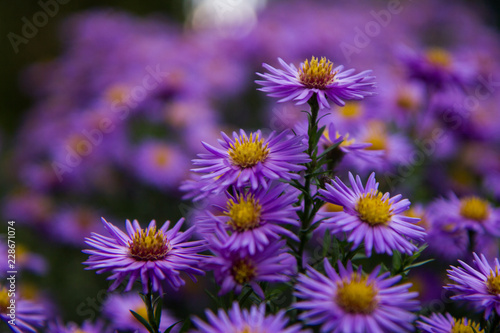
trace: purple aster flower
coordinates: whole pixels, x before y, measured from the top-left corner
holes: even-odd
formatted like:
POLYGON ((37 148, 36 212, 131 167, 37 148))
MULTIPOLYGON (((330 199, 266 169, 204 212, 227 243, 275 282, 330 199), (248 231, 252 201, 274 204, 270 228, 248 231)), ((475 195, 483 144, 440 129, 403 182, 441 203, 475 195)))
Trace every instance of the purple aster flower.
POLYGON ((457 267, 451 266, 447 276, 457 284, 448 284, 443 288, 454 291, 456 295, 451 297, 452 299, 469 301, 479 311, 484 311, 485 317, 488 318, 493 310, 500 315, 500 265, 497 258, 494 259, 494 267, 491 266, 483 254, 479 256, 473 252, 473 264, 475 268, 468 265, 465 262, 458 260, 463 267, 457 267))
POLYGON ((288 65, 280 57, 278 60, 285 70, 277 69, 265 63, 263 65, 270 73, 261 74, 260 72, 256 74, 265 79, 254 81, 258 84, 264 87, 258 89, 265 92, 269 95, 267 96, 281 98, 278 102, 295 101, 298 105, 306 103, 315 93, 319 105, 321 109, 330 107, 327 98, 340 106, 346 105, 344 100, 360 100, 367 96, 373 95, 373 90, 375 85, 374 78, 369 70, 353 75, 354 69, 343 71, 344 66, 342 65, 333 68, 333 63, 324 57, 320 59, 312 57, 310 61, 306 59, 298 70, 293 64, 288 65))
POLYGON ((438 333, 461 332, 474 332, 472 331, 479 333, 484 333, 484 332, 477 323, 466 318, 456 319, 452 317, 449 313, 445 313, 445 315, 438 313, 432 313, 430 317, 420 316, 420 321, 417 321, 417 326, 422 332, 431 333, 438 333))
POLYGON ((389 193, 384 194, 378 191, 378 184, 375 180, 375 174, 372 172, 364 188, 359 175, 354 179, 353 175, 349 172, 349 180, 353 189, 349 189, 337 176, 332 185, 326 183, 326 190, 318 190, 326 201, 343 207, 343 211, 321 214, 328 218, 322 222, 335 234, 348 232, 348 241, 353 242, 353 248, 357 247, 364 241, 366 255, 370 256, 374 247, 376 253, 385 253, 392 254, 393 250, 397 250, 403 253, 411 254, 418 249, 410 240, 422 241, 425 234, 424 229, 416 224, 420 219, 406 216, 401 213, 409 209, 410 203, 408 199, 401 199, 401 195, 390 197, 389 193))
POLYGON ((299 317, 311 325, 321 325, 321 332, 373 332, 377 333, 411 331, 413 327, 412 323, 416 316, 410 312, 418 309, 417 293, 407 291, 411 284, 393 286, 403 278, 399 275, 391 277, 389 271, 377 276, 380 271, 380 266, 376 267, 368 276, 362 274, 361 267, 354 271, 350 260, 345 268, 339 260, 339 273, 336 272, 325 257, 324 264, 326 276, 309 267, 306 274, 300 274, 296 288, 296 296, 303 300, 294 304, 298 308, 305 311, 299 317))
POLYGON ((283 179, 287 180, 301 178, 295 173, 306 169, 302 164, 311 161, 303 151, 307 148, 302 144, 301 137, 287 138, 288 130, 276 135, 274 131, 264 140, 260 131, 251 133, 248 137, 244 130, 240 130, 240 135, 233 131, 233 139, 229 138, 224 132, 220 132, 224 140, 218 140, 223 149, 216 148, 202 141, 202 145, 210 152, 206 154, 199 154, 200 159, 193 160, 194 164, 202 167, 191 171, 206 173, 201 179, 211 179, 212 183, 204 186, 201 190, 219 192, 234 184, 239 187, 249 184, 254 190, 261 184, 264 188, 268 188, 268 180, 283 179))
POLYGON ((370 120, 363 125, 355 135, 361 142, 371 143, 371 146, 364 148, 369 151, 375 151, 379 152, 377 156, 379 158, 375 164, 371 161, 357 159, 356 164, 357 168, 364 169, 386 171, 390 169, 395 165, 407 165, 412 163, 412 158, 413 147, 407 137, 399 133, 390 133, 387 124, 378 120, 370 120))
POLYGON ((194 316, 193 321, 199 330, 193 332, 214 333, 241 332, 264 333, 268 332, 279 333, 294 333, 307 332, 302 330, 299 325, 295 325, 286 327, 288 320, 283 309, 274 315, 265 315, 265 304, 263 303, 259 306, 253 305, 249 310, 245 309, 241 310, 237 302, 234 302, 232 307, 226 314, 223 310, 219 309, 217 316, 209 310, 206 310, 206 315, 208 319, 208 324, 200 319, 194 316))
POLYGON ((104 323, 102 321, 98 321, 95 323, 88 321, 84 321, 81 326, 75 323, 71 322, 66 325, 58 319, 57 321, 49 323, 48 327, 51 333, 79 333, 83 332, 88 333, 108 333, 115 332, 110 329, 105 327, 104 323))
MULTIPOLYGON (((127 294, 117 294, 111 295, 107 298, 103 308, 103 312, 110 320, 112 328, 120 330, 143 331, 145 327, 131 314, 130 310, 134 311, 144 318, 148 318, 147 313, 147 309, 143 301, 139 295, 135 293, 129 293, 127 294)), ((166 310, 162 310, 160 322, 160 331, 162 332, 172 325, 177 322, 166 310)), ((172 332, 177 332, 179 328, 174 327, 172 332)))
POLYGON ((296 270, 296 261, 294 257, 288 253, 284 240, 271 243, 262 251, 251 254, 244 250, 234 251, 228 251, 226 245, 227 235, 218 233, 217 237, 212 239, 210 249, 215 255, 208 259, 206 268, 214 270, 216 282, 222 287, 218 295, 222 295, 232 290, 239 294, 244 286, 248 284, 258 296, 264 299, 265 296, 263 291, 257 282, 287 282, 296 270))
POLYGON ((399 51, 399 56, 407 68, 409 77, 415 79, 422 81, 430 87, 440 90, 453 85, 461 87, 472 82, 471 80, 474 74, 474 70, 469 64, 458 62, 450 52, 441 48, 431 48, 423 52, 418 53, 413 51, 408 48, 401 48, 399 51))
POLYGON ((129 278, 125 291, 131 290, 133 284, 139 277, 143 286, 143 291, 147 293, 148 281, 152 283, 153 291, 162 291, 165 284, 177 289, 185 282, 180 275, 182 271, 194 279, 193 274, 204 274, 198 267, 203 256, 196 253, 205 250, 204 241, 197 241, 187 242, 195 228, 191 228, 184 232, 179 231, 185 219, 180 219, 174 227, 169 231, 170 221, 166 222, 161 228, 157 230, 155 220, 151 221, 147 229, 142 229, 136 219, 132 223, 127 219, 126 224, 127 233, 125 233, 107 221, 103 217, 102 222, 111 237, 103 236, 94 232, 91 237, 86 238, 86 243, 95 249, 83 250, 84 253, 90 254, 89 259, 83 263, 90 266, 85 269, 96 269, 98 274, 111 271, 112 275, 107 279, 116 281, 110 286, 110 290, 117 288, 128 276, 129 278))
POLYGON ((229 233, 228 237, 225 241, 225 246, 233 252, 243 248, 253 255, 257 251, 262 251, 272 241, 278 239, 282 235, 298 240, 297 236, 283 225, 300 226, 296 213, 297 207, 292 206, 298 199, 297 191, 287 184, 279 183, 266 190, 261 187, 256 190, 240 191, 235 190, 234 196, 227 192, 226 207, 216 206, 217 211, 212 214, 209 210, 198 222, 198 226, 201 232, 213 233, 217 227, 229 233))
POLYGON ((42 307, 37 304, 27 300, 15 298, 15 306, 12 311, 11 297, 9 295, 10 293, 8 287, 0 285, 0 320, 6 323, 11 330, 16 333, 37 332, 37 327, 41 327, 45 319, 44 310, 42 307))
POLYGON ((189 165, 189 161, 179 148, 164 142, 150 140, 141 144, 136 153, 136 163, 133 165, 138 176, 146 182, 162 189, 171 189, 176 188, 185 175, 189 165))
POLYGON ((495 236, 500 236, 500 211, 492 206, 487 200, 477 196, 466 196, 460 199, 451 192, 448 199, 438 199, 431 205, 430 210, 433 219, 442 225, 446 225, 450 231, 460 230, 461 229, 472 230, 481 234, 487 234, 495 236))

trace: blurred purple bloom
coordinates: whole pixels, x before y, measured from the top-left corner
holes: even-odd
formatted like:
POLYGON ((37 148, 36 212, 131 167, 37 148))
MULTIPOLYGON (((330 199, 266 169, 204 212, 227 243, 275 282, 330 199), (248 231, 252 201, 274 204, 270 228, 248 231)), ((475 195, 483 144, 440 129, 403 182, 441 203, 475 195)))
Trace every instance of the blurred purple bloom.
POLYGON ((240 135, 233 131, 233 140, 223 132, 221 133, 224 140, 218 140, 223 149, 216 148, 202 141, 202 143, 209 153, 199 154, 200 159, 193 160, 194 164, 202 167, 191 170, 195 172, 206 173, 202 178, 213 180, 210 184, 204 186, 201 190, 219 192, 234 184, 238 187, 249 185, 255 190, 260 185, 267 189, 269 180, 282 179, 288 180, 293 179, 298 179, 299 175, 295 173, 306 169, 302 164, 311 161, 303 151, 307 148, 303 145, 300 137, 284 140, 289 132, 285 131, 277 135, 273 131, 265 140, 260 130, 252 133, 248 137, 244 130, 240 130, 240 135))
POLYGON ((250 332, 255 333, 263 333, 267 332, 280 333, 294 333, 307 332, 302 330, 299 325, 294 325, 286 328, 288 320, 283 309, 274 315, 265 315, 265 304, 262 303, 260 306, 253 305, 249 310, 245 309, 241 310, 237 302, 234 302, 232 307, 227 314, 221 309, 218 311, 217 316, 209 310, 206 310, 206 315, 208 319, 207 323, 196 317, 192 319, 198 329, 193 332, 206 333, 250 332))
POLYGON ((147 229, 142 229, 136 219, 132 223, 127 219, 126 224, 127 233, 123 232, 115 226, 103 219, 103 223, 111 238, 94 233, 85 242, 94 249, 83 250, 84 253, 90 254, 89 258, 84 264, 88 265, 87 269, 96 269, 98 274, 106 272, 113 272, 108 279, 116 281, 110 286, 110 290, 117 288, 130 275, 125 291, 130 291, 135 280, 140 279, 143 286, 143 291, 147 293, 148 281, 152 283, 153 290, 162 292, 165 284, 177 289, 185 283, 180 275, 183 271, 194 280, 193 274, 204 274, 198 267, 203 256, 196 253, 204 250, 204 241, 197 241, 187 242, 195 229, 191 228, 184 232, 179 231, 185 219, 180 219, 174 227, 169 231, 170 221, 166 222, 161 228, 157 230, 155 220, 151 221, 147 229))
POLYGON ((289 65, 280 58, 277 59, 285 70, 277 69, 265 63, 263 65, 270 73, 261 74, 260 72, 256 74, 265 79, 254 81, 264 87, 257 89, 269 94, 267 96, 281 98, 278 102, 295 101, 297 105, 307 103, 312 96, 316 94, 317 101, 321 109, 330 107, 327 98, 336 104, 342 106, 345 104, 344 100, 360 100, 367 96, 373 95, 373 91, 375 84, 374 77, 370 76, 371 71, 366 71, 353 75, 354 69, 343 71, 344 66, 342 65, 333 68, 333 64, 324 57, 319 60, 313 56, 310 61, 306 60, 298 69, 292 64, 289 65))
POLYGON ((349 180, 353 189, 349 189, 337 176, 332 185, 326 183, 326 190, 318 190, 326 201, 343 207, 343 211, 321 214, 328 218, 322 222, 335 234, 348 232, 348 241, 353 242, 354 249, 364 242, 366 256, 371 256, 373 247, 376 253, 385 253, 392 254, 393 250, 397 250, 403 253, 411 254, 418 249, 410 240, 422 241, 425 234, 424 229, 416 224, 420 219, 402 215, 410 206, 408 199, 401 199, 401 195, 390 197, 389 193, 382 194, 378 189, 378 184, 375 180, 375 173, 371 174, 364 187, 359 176, 355 178, 349 172, 349 180))
POLYGON ((155 186, 161 189, 169 189, 176 188, 186 174, 190 162, 179 148, 170 144, 160 141, 149 140, 144 142, 138 147, 134 158, 135 162, 133 166, 137 175, 146 182, 155 186))
POLYGON ((493 310, 500 315, 500 265, 497 258, 494 259, 494 267, 491 266, 483 254, 479 256, 473 252, 473 267, 469 266, 464 261, 458 260, 462 267, 456 267, 452 266, 448 271, 448 277, 457 284, 448 284, 443 288, 453 291, 456 295, 450 298, 457 300, 463 300, 469 302, 476 307, 477 311, 484 311, 485 318, 489 318, 493 310))
POLYGON ((380 266, 376 267, 368 276, 362 275, 361 266, 355 272, 350 261, 345 268, 339 260, 338 265, 340 273, 336 272, 325 257, 324 264, 326 276, 309 267, 306 274, 300 274, 295 295, 303 301, 295 302, 296 307, 304 311, 299 317, 311 325, 321 325, 321 332, 337 332, 341 333, 362 332, 373 332, 377 333, 411 331, 413 326, 412 322, 416 316, 410 312, 418 309, 417 293, 407 291, 411 284, 393 286, 403 278, 399 275, 391 277, 389 271, 377 276, 380 271, 380 266))

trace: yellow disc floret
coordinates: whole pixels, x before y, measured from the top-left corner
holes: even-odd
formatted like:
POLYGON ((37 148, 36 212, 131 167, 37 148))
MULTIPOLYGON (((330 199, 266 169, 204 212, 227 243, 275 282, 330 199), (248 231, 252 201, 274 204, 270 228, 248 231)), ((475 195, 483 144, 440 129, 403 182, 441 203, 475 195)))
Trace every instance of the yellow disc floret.
POLYGON ((466 197, 460 200, 460 204, 461 202, 460 209, 460 215, 466 218, 478 221, 482 221, 486 220, 489 216, 490 212, 489 211, 489 203, 485 200, 475 196, 466 197))
POLYGON ((366 194, 359 198, 356 206, 356 210, 360 219, 365 222, 373 226, 381 224, 387 224, 392 216, 392 208, 388 198, 383 199, 383 193, 376 191, 371 193, 366 194))
POLYGON ((157 231, 155 227, 145 230, 143 229, 135 234, 133 240, 129 244, 129 250, 130 256, 139 261, 154 261, 163 259, 171 249, 170 242, 167 240, 162 231, 157 231))
POLYGON ((313 89, 324 89, 328 85, 334 82, 337 72, 333 72, 333 63, 324 57, 319 60, 315 57, 311 57, 311 61, 306 60, 301 67, 298 72, 298 78, 301 83, 308 88, 313 89))
POLYGON ((331 203, 325 203, 323 207, 324 207, 326 212, 342 212, 343 210, 343 206, 338 205, 331 203))
POLYGON ((170 150, 169 148, 165 146, 160 146, 162 147, 156 147, 153 153, 153 159, 156 166, 161 167, 159 168, 168 166, 171 160, 170 156, 171 154, 170 150))
POLYGON ((358 118, 363 114, 363 110, 361 104, 357 102, 346 102, 344 106, 340 108, 339 107, 339 112, 344 118, 353 119, 358 118))
POLYGON ((232 144, 228 151, 229 156, 233 164, 237 165, 242 168, 246 168, 251 167, 266 159, 270 152, 268 145, 264 145, 264 139, 259 139, 259 135, 251 133, 249 138, 245 136, 241 136, 235 140, 234 144, 232 144))
POLYGON ((368 284, 366 278, 360 276, 355 273, 350 281, 344 281, 338 284, 335 302, 345 311, 352 314, 369 314, 374 311, 378 303, 376 298, 377 292, 373 284, 368 284))
POLYGON ((239 284, 243 284, 249 282, 254 276, 255 278, 255 268, 253 264, 250 260, 246 259, 239 259, 233 263, 232 270, 231 268, 231 273, 235 281, 239 284))
MULTIPOLYGON (((147 319, 148 317, 147 309, 145 305, 146 304, 140 304, 140 305, 136 307, 133 311, 140 315, 142 317, 147 319)), ((135 317, 133 318, 137 320, 135 317)), ((131 313, 130 315, 132 315, 131 313)))
POLYGON ((454 323, 451 329, 451 333, 484 333, 484 330, 480 329, 480 325, 472 321, 463 318, 461 319, 454 319, 454 323))
POLYGON ((429 49, 426 53, 426 57, 429 62, 434 65, 442 67, 448 67, 451 63, 451 57, 449 53, 445 50, 441 48, 431 48, 433 49, 429 49))
POLYGON ((238 195, 236 202, 231 199, 230 198, 227 204, 227 210, 229 211, 224 214, 230 217, 228 224, 235 230, 239 232, 254 229, 260 225, 260 219, 262 206, 260 205, 258 200, 255 199, 253 195, 238 195))
POLYGON ((7 312, 7 309, 10 303, 10 299, 8 295, 8 290, 7 288, 0 285, 0 313, 2 313, 2 314, 7 312))
POLYGON ((362 141, 373 144, 365 149, 370 150, 387 150, 387 136, 386 129, 384 124, 376 121, 373 122, 369 123, 368 131, 367 132, 366 137, 364 137, 362 141))
POLYGON ((494 273, 493 270, 491 270, 486 282, 488 292, 491 294, 496 295, 500 295, 500 278, 498 268, 497 266, 494 273))

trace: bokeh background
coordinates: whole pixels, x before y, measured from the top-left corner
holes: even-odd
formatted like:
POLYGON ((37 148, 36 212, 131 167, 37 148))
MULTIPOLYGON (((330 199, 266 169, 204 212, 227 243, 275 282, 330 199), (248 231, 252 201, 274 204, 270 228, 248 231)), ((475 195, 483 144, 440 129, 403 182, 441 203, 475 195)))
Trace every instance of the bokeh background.
MULTIPOLYGON (((26 42, 13 47, 8 33, 22 35, 25 16, 31 23, 34 15, 43 9, 37 1, 2 2, 0 14, 2 42, 0 136, 1 166, 0 187, 3 233, 7 229, 6 220, 15 219, 17 228, 18 255, 23 251, 25 268, 19 277, 19 287, 27 297, 47 303, 48 314, 79 323, 98 314, 106 295, 107 283, 103 277, 84 270, 83 238, 95 230, 100 232, 99 217, 103 215, 118 225, 128 218, 147 223, 150 219, 174 221, 206 207, 181 200, 180 181, 189 178, 190 159, 202 150, 199 140, 214 142, 220 130, 246 129, 281 130, 293 126, 300 116, 300 108, 288 104, 280 105, 256 91, 256 71, 262 72, 261 62, 277 65, 277 56, 296 64, 312 56, 326 56, 333 61, 359 70, 372 69, 379 80, 380 96, 368 102, 364 112, 373 114, 374 119, 393 121, 388 100, 397 103, 393 91, 407 80, 397 54, 402 46, 418 51, 438 47, 448 50, 461 68, 487 76, 499 69, 499 1, 400 1, 401 11, 362 47, 347 58, 341 43, 355 44, 358 28, 365 29, 367 22, 375 20, 372 11, 387 10, 389 1, 244 1, 240 0, 198 1, 71 1, 59 5, 55 14, 26 42), (53 162, 67 163, 68 146, 74 150, 83 149, 81 131, 95 129, 103 118, 109 119, 114 126, 82 161, 59 178, 53 162), (158 65, 162 69, 159 84, 127 106, 126 99, 158 65), (117 110, 126 103, 126 110, 117 110)), ((449 151, 440 153, 405 182, 397 185, 397 189, 409 194, 412 201, 427 203, 451 190, 457 193, 475 192, 479 188, 496 201, 498 193, 484 185, 487 173, 477 169, 474 164, 464 166, 464 157, 457 153, 465 143, 454 135, 449 151), (437 186, 433 173, 443 177, 437 186)), ((168 304, 175 317, 184 318, 188 310, 197 314, 210 303, 202 284, 191 284, 168 304), (195 299, 195 306, 186 305, 195 299)), ((460 130, 467 143, 477 143, 495 159, 498 155, 497 123, 491 121, 482 138, 477 128, 460 130)), ((394 128, 408 134, 407 120, 396 120, 394 128)), ((499 109, 496 95, 487 107, 499 109)), ((411 139, 426 137, 418 132, 406 135, 411 139)))

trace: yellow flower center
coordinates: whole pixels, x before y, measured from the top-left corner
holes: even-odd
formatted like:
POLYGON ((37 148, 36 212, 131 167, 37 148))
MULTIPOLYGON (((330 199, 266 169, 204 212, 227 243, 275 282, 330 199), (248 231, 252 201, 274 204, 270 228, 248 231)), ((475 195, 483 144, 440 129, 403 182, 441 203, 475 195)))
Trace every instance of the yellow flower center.
POLYGON ((369 130, 368 128, 367 134, 363 141, 372 144, 372 145, 364 149, 371 150, 387 150, 387 135, 385 127, 382 123, 374 122, 369 125, 369 130))
POLYGON ((235 230, 240 232, 253 229, 259 226, 260 222, 260 218, 262 206, 258 203, 260 202, 254 198, 253 195, 241 195, 237 197, 237 203, 230 199, 227 204, 227 208, 228 212, 224 214, 230 217, 228 224, 235 230))
POLYGON ((142 261, 151 261, 160 260, 164 258, 168 253, 171 249, 171 245, 164 235, 162 231, 157 231, 155 226, 154 228, 148 229, 147 231, 143 229, 135 234, 133 240, 129 244, 129 249, 131 257, 137 260, 142 261))
POLYGON ((451 329, 451 333, 484 333, 484 330, 480 329, 480 328, 479 324, 469 320, 467 322, 467 320, 463 318, 461 319, 454 319, 454 323, 451 329))
POLYGON ((154 152, 154 163, 159 167, 164 167, 168 165, 170 161, 170 152, 168 148, 166 147, 158 147, 154 152))
POLYGON ((78 328, 79 329, 75 329, 77 330, 73 332, 75 333, 87 333, 87 331, 82 330, 78 328))
POLYGON ((451 63, 451 57, 449 53, 443 49, 439 48, 431 48, 433 49, 429 49, 426 53, 426 57, 429 62, 434 65, 442 67, 448 67, 451 63))
POLYGON ((422 212, 417 212, 415 208, 413 207, 409 208, 404 214, 406 216, 414 218, 420 218, 420 222, 419 220, 416 224, 425 228, 425 229, 429 229, 429 223, 426 218, 424 213, 422 212))
POLYGON ((409 93, 405 92, 400 92, 398 95, 396 102, 397 106, 405 110, 413 110, 417 109, 418 105, 418 101, 412 96, 409 93))
POLYGON ((489 204, 487 201, 475 196, 472 196, 461 199, 460 204, 461 202, 460 209, 460 215, 466 218, 478 221, 482 221, 486 220, 489 216, 490 212, 489 211, 489 204))
POLYGON ((354 274, 352 279, 350 282, 344 281, 337 286, 336 302, 346 312, 354 314, 369 314, 374 311, 378 303, 376 299, 377 292, 372 284, 367 284, 367 279, 354 274))
MULTIPOLYGON (((136 308, 132 310, 142 317, 146 319, 148 319, 148 315, 146 306, 143 303, 136 308)), ((129 314, 132 316, 134 316, 131 313, 129 314)), ((135 317, 133 318, 137 320, 135 317)))
POLYGON ((326 203, 324 206, 326 211, 329 212, 341 212, 343 211, 343 207, 342 206, 331 203, 326 203))
POLYGON ((308 88, 313 89, 324 89, 330 84, 334 82, 337 72, 333 72, 333 63, 328 60, 323 56, 320 61, 317 57, 312 57, 310 62, 307 59, 299 70, 298 74, 298 78, 302 84, 308 88))
POLYGON ((373 226, 381 224, 387 224, 392 216, 392 208, 388 198, 384 200, 383 198, 382 200, 383 194, 377 191, 376 192, 367 194, 359 198, 356 206, 356 210, 360 219, 365 222, 373 226))
POLYGON ((111 102, 123 102, 125 98, 129 92, 129 88, 127 86, 118 84, 119 85, 114 85, 107 89, 105 93, 106 98, 111 102))
POLYGON ((6 313, 7 311, 7 309, 10 303, 10 299, 8 295, 8 290, 6 287, 2 287, 0 286, 1 287, 0 292, 0 313, 6 313))
POLYGON ((491 294, 495 295, 499 295, 500 293, 500 278, 498 270, 498 267, 496 267, 494 272, 491 270, 486 282, 488 292, 491 294))
POLYGON ((246 168, 251 167, 266 159, 270 152, 267 143, 264 147, 264 139, 260 139, 257 133, 254 138, 253 133, 251 133, 249 139, 245 136, 241 136, 235 140, 234 146, 232 143, 228 151, 228 153, 231 159, 233 164, 240 166, 242 168, 246 168))
POLYGON ((361 104, 356 102, 346 102, 346 104, 342 107, 338 109, 340 113, 344 118, 348 118, 352 119, 357 118, 363 113, 362 110, 361 104))
POLYGON ((255 268, 253 264, 250 260, 246 259, 241 259, 234 262, 231 271, 231 273, 235 281, 239 284, 243 284, 249 282, 254 276, 255 278, 255 268))
MULTIPOLYGON (((355 139, 353 138, 349 139, 349 133, 345 133, 347 134, 343 135, 343 140, 340 145, 340 146, 345 147, 351 146, 355 141, 355 139)), ((341 135, 337 132, 336 133, 336 138, 338 139, 341 135)))

